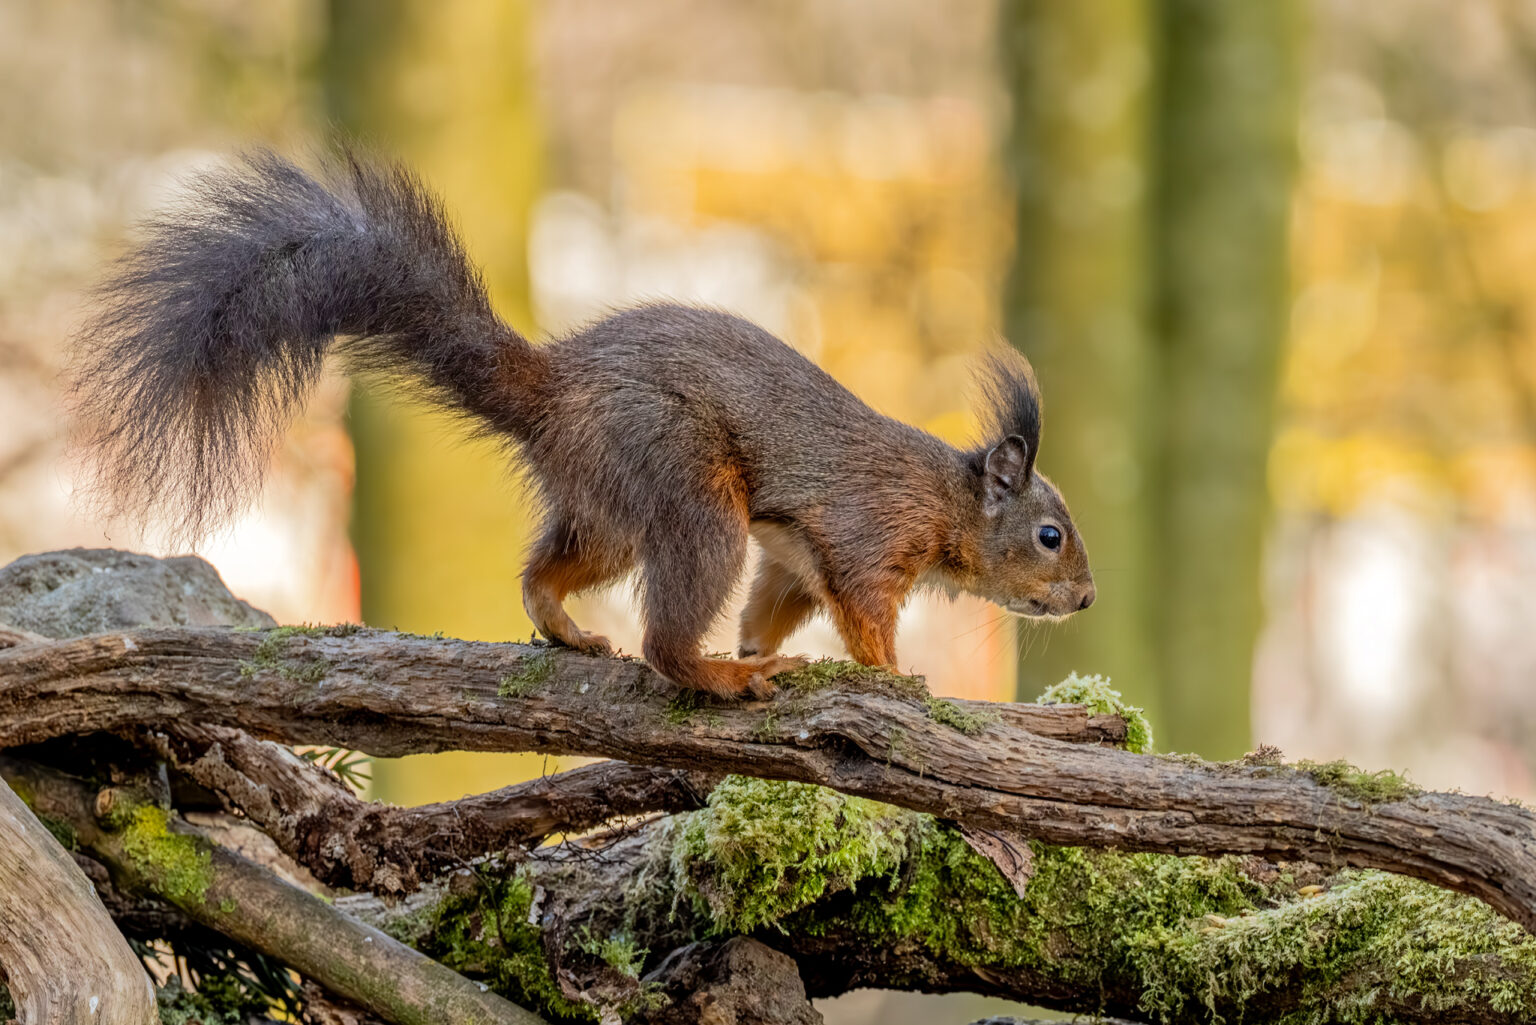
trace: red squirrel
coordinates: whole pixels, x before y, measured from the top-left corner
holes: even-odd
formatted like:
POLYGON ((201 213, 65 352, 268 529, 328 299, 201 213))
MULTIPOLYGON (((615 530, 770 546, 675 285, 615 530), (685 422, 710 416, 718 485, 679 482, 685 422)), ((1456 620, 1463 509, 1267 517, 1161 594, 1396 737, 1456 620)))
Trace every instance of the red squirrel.
POLYGON ((247 503, 258 488, 272 448, 312 390, 333 343, 350 371, 383 373, 463 415, 479 432, 509 441, 537 486, 544 515, 523 576, 524 605, 538 630, 551 640, 594 655, 612 651, 607 639, 578 628, 563 608, 565 598, 640 570, 645 659, 678 685, 726 696, 771 694, 771 677, 807 661, 778 653, 784 639, 818 610, 829 613, 854 660, 894 668, 897 613, 915 587, 924 583, 983 596, 1018 615, 1060 617, 1087 607, 1096 596, 1085 548, 1058 490, 1036 468, 1041 422, 1039 394, 1029 362, 1009 349, 990 353, 983 369, 990 415, 986 445, 964 450, 872 410, 822 370, 767 331, 728 313, 661 302, 627 309, 555 341, 534 345, 498 317, 439 200, 406 168, 346 154, 323 176, 314 176, 278 155, 262 151, 193 181, 187 203, 150 221, 102 290, 102 306, 76 341, 73 393, 85 444, 110 507, 141 516, 160 505, 194 541, 247 503), (700 647, 746 565, 749 536, 765 550, 741 622, 738 659, 707 658, 700 647))

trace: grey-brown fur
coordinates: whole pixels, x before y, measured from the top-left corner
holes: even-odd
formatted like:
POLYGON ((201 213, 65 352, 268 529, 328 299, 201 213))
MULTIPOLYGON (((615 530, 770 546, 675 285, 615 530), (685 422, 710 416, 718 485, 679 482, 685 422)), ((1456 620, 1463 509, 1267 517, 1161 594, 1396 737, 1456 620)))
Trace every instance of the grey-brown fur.
POLYGON ((646 658, 678 683, 720 693, 765 692, 771 675, 800 663, 775 654, 784 637, 815 610, 829 611, 856 659, 893 665, 895 615, 915 584, 925 581, 977 593, 1024 614, 1065 615, 1093 600, 1086 554, 1059 494, 1033 467, 1039 440, 1039 396, 1027 362, 1007 349, 990 355, 985 371, 992 416, 992 443, 967 452, 876 412, 771 334, 731 314, 664 303, 627 310, 562 339, 534 347, 496 317, 435 197, 403 169, 347 157, 321 182, 274 154, 258 153, 239 165, 198 179, 183 210, 149 224, 144 240, 105 288, 103 312, 79 339, 74 392, 105 493, 121 510, 166 505, 194 539, 253 497, 268 453, 311 389, 333 338, 348 368, 400 376, 515 445, 545 504, 545 523, 524 577, 525 603, 542 633, 589 651, 607 651, 606 640, 581 631, 562 611, 563 598, 641 568, 646 658), (767 553, 743 618, 741 661, 705 660, 698 645, 740 576, 750 531, 767 553), (1061 530, 1060 548, 1050 552, 1038 539, 1042 524, 1061 530))

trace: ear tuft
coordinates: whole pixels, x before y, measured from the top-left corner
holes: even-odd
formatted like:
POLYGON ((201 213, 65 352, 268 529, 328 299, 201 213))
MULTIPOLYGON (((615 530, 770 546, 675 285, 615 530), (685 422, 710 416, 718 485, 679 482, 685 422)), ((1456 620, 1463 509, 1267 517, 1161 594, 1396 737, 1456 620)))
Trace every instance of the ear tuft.
POLYGON ((988 438, 1017 436, 1024 442, 1027 455, 1022 477, 1027 480, 1031 473, 1039 450, 1042 414, 1040 396, 1032 366, 1022 353, 1008 347, 996 347, 985 353, 982 361, 980 378, 986 403, 984 421, 988 438))
POLYGON ((1031 450, 1023 438, 1017 435, 1011 435, 988 451, 984 462, 983 511, 989 517, 998 515, 1010 499, 1027 485, 1033 462, 1031 450))

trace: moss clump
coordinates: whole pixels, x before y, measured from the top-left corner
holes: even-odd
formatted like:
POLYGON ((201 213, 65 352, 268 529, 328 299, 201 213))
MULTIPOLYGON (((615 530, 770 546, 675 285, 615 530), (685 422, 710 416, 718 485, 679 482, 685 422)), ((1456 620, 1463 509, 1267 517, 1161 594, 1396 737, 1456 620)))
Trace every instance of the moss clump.
POLYGON ((1279 1020, 1281 1025, 1321 1021, 1362 1025, 1391 1020, 1390 1002, 1400 1001, 1430 1011, 1465 1010, 1483 1002, 1497 1012, 1526 1019, 1536 1018, 1536 939, 1479 901, 1400 876, 1371 872, 1347 873, 1322 895, 1283 903, 1213 924, 1170 923, 1146 929, 1136 940, 1133 958, 1144 988, 1143 1005, 1164 1022, 1208 1017, 1216 1008, 1238 1008, 1267 991, 1308 980, 1299 1007, 1279 1020), (1346 990, 1336 985, 1347 978, 1354 981, 1346 990))
POLYGON ((445 897, 443 901, 414 915, 408 923, 392 926, 391 934, 418 947, 453 970, 484 983, 499 994, 523 1006, 540 1008, 547 1016, 560 1021, 598 1021, 598 1008, 565 998, 551 974, 539 927, 528 922, 534 898, 533 886, 518 871, 504 879, 494 880, 482 876, 482 885, 470 893, 445 897))
POLYGON ((505 698, 524 696, 548 681, 554 673, 556 659, 551 651, 544 651, 537 654, 520 658, 516 672, 502 677, 498 684, 498 696, 505 698))
POLYGON ((318 683, 326 677, 334 666, 326 659, 312 659, 302 662, 282 659, 286 639, 295 636, 347 636, 361 629, 354 624, 343 624, 335 627, 325 627, 306 625, 277 627, 266 630, 251 659, 240 663, 240 676, 249 677, 263 670, 273 670, 285 679, 308 683, 318 683))
POLYGON ((1336 760, 1324 763, 1305 761, 1296 763, 1295 768, 1344 797, 1366 804, 1383 803, 1407 799, 1422 793, 1422 789, 1401 775, 1390 770, 1368 771, 1359 768, 1344 760, 1336 760))
POLYGON ((931 697, 924 700, 924 705, 930 719, 943 725, 949 726, 968 736, 973 736, 983 731, 988 724, 998 721, 1000 716, 993 712, 967 712, 951 701, 931 697))
POLYGON ((808 694, 831 688, 862 693, 890 693, 909 698, 924 699, 930 694, 922 677, 905 676, 887 669, 867 666, 847 660, 820 659, 798 669, 779 674, 773 679, 787 689, 804 694, 808 694))
POLYGON ((156 891, 174 903, 198 905, 202 903, 207 890, 213 881, 210 850, 207 844, 192 836, 172 832, 169 828, 169 813, 156 805, 138 805, 124 814, 114 816, 113 823, 120 823, 120 837, 125 857, 139 874, 153 881, 156 891))
POLYGON ((179 980, 173 976, 166 986, 156 989, 156 999, 161 1025, 244 1025, 247 1019, 238 1009, 217 1007, 213 1002, 200 993, 185 989, 179 980))
POLYGON ((77 833, 73 826, 67 822, 39 812, 34 809, 34 815, 62 847, 69 851, 78 851, 80 847, 77 833))
POLYGON ((807 934, 853 928, 882 948, 917 943, 941 959, 990 971, 1030 970, 1082 992, 1139 991, 1142 1010, 1150 1021, 1243 1020, 1245 1007, 1280 989, 1296 996, 1274 1025, 1326 1022, 1365 1025, 1392 1018, 1391 1001, 1422 1001, 1427 1008, 1447 1010, 1479 1004, 1536 1021, 1536 939, 1479 901, 1411 879, 1374 872, 1344 872, 1322 893, 1258 862, 1062 848, 1032 843, 1035 871, 1021 900, 989 861, 971 849, 955 830, 929 817, 806 786, 732 778, 722 785, 705 809, 687 816, 669 836, 676 896, 706 918, 705 929, 720 935, 769 926, 807 934))
POLYGON ((941 959, 990 971, 1031 970, 1082 992, 1133 990, 1142 994, 1141 1009, 1151 1021, 1241 1020, 1248 1004, 1280 989, 1296 994, 1296 1002, 1275 1025, 1329 1022, 1363 1025, 1391 1018, 1390 1000, 1423 1001, 1426 1007, 1447 1010, 1481 1002, 1503 1013, 1536 1018, 1536 939, 1479 901, 1411 879, 1374 872, 1345 872, 1321 893, 1254 861, 1084 850, 1033 844, 1035 871, 1021 900, 991 863, 969 847, 957 831, 931 818, 808 786, 732 778, 670 835, 675 894, 691 903, 716 934, 771 926, 809 934, 852 927, 881 947, 916 943, 941 959))
POLYGON ((630 935, 622 933, 599 938, 588 933, 578 941, 577 946, 584 952, 599 959, 620 973, 632 979, 639 979, 646 958, 650 953, 649 949, 638 946, 630 935))
MULTIPOLYGON (((700 691, 682 689, 667 704, 662 714, 663 721, 669 725, 683 725, 693 720, 702 709, 707 725, 718 725, 721 717, 711 705, 708 697, 700 691)), ((770 708, 770 720, 773 716, 773 712, 770 708)))
POLYGON ((242 1025, 253 1020, 268 1020, 273 1008, 233 975, 221 973, 199 974, 195 991, 186 989, 178 978, 172 976, 165 986, 156 989, 156 998, 161 1025, 242 1025))
POLYGON ((1152 749, 1152 730, 1142 708, 1126 704, 1120 692, 1109 686, 1109 679, 1099 675, 1080 676, 1073 671, 1067 678, 1047 689, 1037 700, 1037 704, 1080 704, 1086 706, 1092 714, 1117 715, 1125 719, 1127 732, 1124 748, 1137 753, 1146 753, 1152 749))
POLYGON ((831 893, 855 888, 860 881, 892 874, 906 857, 916 819, 908 813, 875 801, 846 797, 813 785, 732 776, 713 790, 706 809, 683 818, 670 856, 675 899, 688 901, 714 923, 716 933, 746 932, 777 921, 831 893))

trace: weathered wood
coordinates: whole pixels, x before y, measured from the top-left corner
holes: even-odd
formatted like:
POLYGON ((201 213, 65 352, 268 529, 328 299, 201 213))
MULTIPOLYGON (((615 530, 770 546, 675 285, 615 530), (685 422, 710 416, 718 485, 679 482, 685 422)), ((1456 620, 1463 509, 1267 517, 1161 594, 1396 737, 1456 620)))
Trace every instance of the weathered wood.
POLYGON ((1372 804, 1285 767, 1205 764, 1054 740, 999 718, 968 735, 932 719, 920 695, 861 679, 824 682, 812 693, 788 690, 769 702, 695 707, 638 661, 594 658, 544 647, 421 638, 369 630, 307 635, 187 628, 133 631, 0 650, 0 747, 64 734, 184 721, 234 727, 291 743, 337 744, 385 756, 450 749, 530 751, 607 756, 643 764, 812 782, 986 828, 1018 830, 1043 842, 1183 854, 1249 853, 1329 865, 1371 867, 1411 875, 1479 897, 1528 928, 1536 927, 1536 817, 1522 808, 1465 795, 1433 793, 1372 804))
POLYGON ((697 809, 720 776, 606 761, 455 801, 406 808, 358 799, 335 775, 295 755, 291 749, 233 729, 180 724, 160 736, 158 745, 175 769, 223 797, 274 840, 283 851, 328 885, 387 894, 411 893, 426 880, 488 854, 535 845, 556 832, 581 832, 619 816, 697 809))
MULTIPOLYGON (((157 806, 138 803, 127 790, 97 790, 62 773, 7 756, 0 756, 0 774, 13 785, 26 786, 39 810, 71 826, 83 847, 109 868, 117 885, 127 891, 150 893, 170 903, 194 920, 252 949, 276 958, 333 992, 396 1025, 434 1025, 446 1021, 478 1025, 540 1025, 542 1019, 475 984, 375 928, 357 920, 251 862, 219 846, 157 806)), ((134 1022, 158 1020, 150 998, 151 1015, 134 1022)))
POLYGON ((145 970, 99 900, 90 882, 55 838, 11 788, 0 781, 0 958, 20 1025, 146 1025, 159 1021, 154 992, 145 970))

